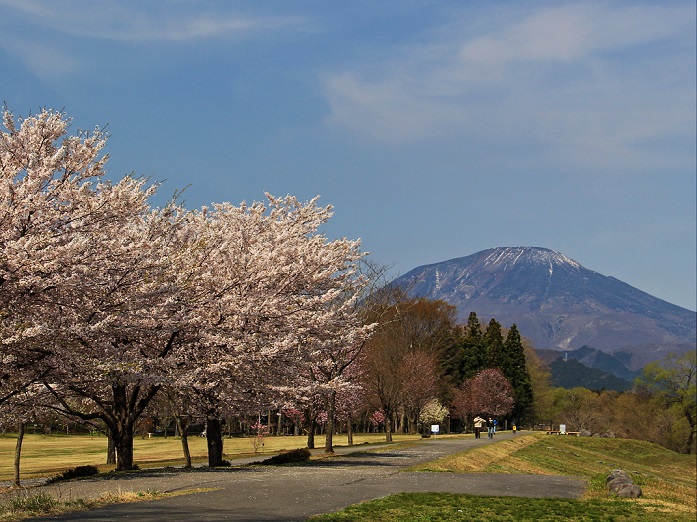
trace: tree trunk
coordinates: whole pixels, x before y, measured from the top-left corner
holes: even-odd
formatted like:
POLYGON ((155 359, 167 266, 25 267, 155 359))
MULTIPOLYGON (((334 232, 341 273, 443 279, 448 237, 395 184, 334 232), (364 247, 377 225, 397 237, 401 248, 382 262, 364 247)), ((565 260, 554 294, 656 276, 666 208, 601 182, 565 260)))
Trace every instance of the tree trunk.
POLYGON ((114 440, 111 434, 111 430, 107 430, 107 455, 106 464, 116 464, 116 454, 114 440))
POLYGON ((184 458, 184 468, 191 468, 192 464, 190 452, 188 444, 188 433, 187 435, 188 422, 183 420, 181 416, 177 415, 175 417, 176 427, 180 434, 182 447, 184 458))
POLYGON ((111 435, 114 443, 116 455, 116 471, 122 471, 133 469, 133 430, 136 419, 134 413, 129 407, 129 402, 127 398, 127 386, 120 384, 112 385, 113 401, 113 411, 114 421, 111 427, 111 435))
POLYGON ((208 418, 206 422, 206 430, 208 454, 209 467, 218 467, 223 465, 223 444, 221 423, 219 418, 208 418))
POLYGON ((116 471, 122 471, 134 469, 133 460, 133 428, 129 423, 125 422, 117 427, 116 431, 111 434, 114 442, 116 457, 116 471))
POLYGON ((20 465, 21 451, 23 439, 25 431, 25 424, 23 421, 19 421, 18 426, 18 434, 16 444, 15 454, 14 459, 14 480, 13 484, 18 487, 21 485, 20 478, 20 465))
POLYGON ((308 436, 307 445, 308 449, 315 449, 315 440, 316 422, 314 418, 309 420, 308 427, 308 436))
POLYGON ((392 430, 393 416, 391 411, 385 411, 385 421, 384 419, 385 426, 385 431, 386 437, 385 439, 387 443, 393 442, 392 434, 392 430))
POLYGON ((352 446, 354 445, 353 436, 353 427, 352 420, 350 417, 347 421, 347 433, 348 443, 347 441, 348 446, 352 446))
POLYGON ((329 396, 328 403, 328 411, 326 431, 325 438, 325 453, 334 453, 333 446, 334 420, 335 412, 336 392, 332 391, 329 396))
POLYGON ((683 407, 684 414, 688 421, 690 428, 687 440, 687 454, 691 454, 692 452, 696 427, 696 421, 689 407, 683 407))
POLYGON ((410 426, 409 433, 412 434, 417 434, 419 430, 419 413, 417 412, 412 415, 412 416, 409 421, 410 422, 410 426))

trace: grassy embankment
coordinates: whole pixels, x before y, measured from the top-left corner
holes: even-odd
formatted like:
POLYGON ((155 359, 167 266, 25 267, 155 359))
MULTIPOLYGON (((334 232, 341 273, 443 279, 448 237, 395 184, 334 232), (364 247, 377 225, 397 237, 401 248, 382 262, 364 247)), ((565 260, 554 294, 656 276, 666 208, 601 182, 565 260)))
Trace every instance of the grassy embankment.
POLYGON ((697 518, 696 495, 696 456, 680 455, 653 444, 634 440, 567 437, 533 434, 479 448, 411 468, 419 471, 464 473, 481 472, 570 475, 585 478, 589 485, 582 499, 534 499, 510 497, 481 497, 433 493, 395 495, 350 507, 340 512, 313 518, 316 522, 340 521, 391 522, 410 520, 428 521, 483 520, 523 520, 644 521, 659 522, 668 517, 674 521, 693 521, 697 518), (604 481, 612 469, 624 469, 644 491, 640 499, 621 499, 608 492, 604 481))

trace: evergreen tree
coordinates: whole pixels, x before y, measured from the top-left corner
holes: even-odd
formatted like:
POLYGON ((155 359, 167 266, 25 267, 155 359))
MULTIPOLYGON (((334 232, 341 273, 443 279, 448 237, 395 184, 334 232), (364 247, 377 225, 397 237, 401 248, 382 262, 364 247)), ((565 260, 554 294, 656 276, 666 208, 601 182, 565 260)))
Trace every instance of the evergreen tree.
POLYGON ((480 322, 475 312, 470 312, 465 330, 465 335, 462 342, 462 363, 460 369, 461 383, 473 377, 486 368, 486 350, 480 322))
POLYGON ((486 350, 486 368, 499 368, 505 373, 505 368, 506 364, 504 342, 502 332, 501 324, 492 317, 484 333, 483 339, 486 350))
POLYGON ((462 383, 462 375, 463 357, 464 353, 463 348, 464 336, 461 330, 458 329, 453 332, 453 342, 443 350, 441 356, 441 369, 445 385, 449 387, 458 386, 462 383))
POLYGON ((504 346, 504 365, 501 369, 513 387, 515 395, 515 406, 512 413, 513 417, 517 419, 523 417, 533 401, 533 395, 530 375, 527 369, 524 349, 520 335, 516 325, 513 324, 507 334, 504 346))

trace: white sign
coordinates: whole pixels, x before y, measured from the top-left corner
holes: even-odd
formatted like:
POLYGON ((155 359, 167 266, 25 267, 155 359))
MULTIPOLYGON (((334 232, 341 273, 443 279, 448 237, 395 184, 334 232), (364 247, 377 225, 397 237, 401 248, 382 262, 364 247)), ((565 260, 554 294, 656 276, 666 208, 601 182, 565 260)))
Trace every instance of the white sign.
POLYGON ((438 434, 439 432, 439 425, 431 425, 431 432, 434 434, 438 434))
POLYGON ((559 430, 561 435, 566 435, 566 425, 564 424, 560 424, 560 428, 559 430))

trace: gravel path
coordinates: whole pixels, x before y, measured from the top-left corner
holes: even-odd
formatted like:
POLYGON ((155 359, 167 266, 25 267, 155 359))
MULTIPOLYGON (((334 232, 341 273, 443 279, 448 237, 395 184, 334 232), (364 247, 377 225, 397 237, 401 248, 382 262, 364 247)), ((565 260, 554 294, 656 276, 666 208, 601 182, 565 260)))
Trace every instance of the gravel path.
POLYGON ((300 466, 240 466, 254 459, 233 462, 234 467, 228 469, 154 470, 114 477, 89 479, 43 486, 33 491, 45 491, 63 499, 87 498, 101 495, 104 491, 119 492, 151 490, 173 492, 203 488, 207 491, 184 494, 160 500, 113 505, 95 510, 33 520, 83 520, 96 521, 122 519, 146 521, 232 520, 239 521, 304 521, 310 515, 335 511, 352 504, 401 492, 440 492, 512 496, 577 498, 583 493, 583 480, 563 476, 478 473, 457 474, 400 471, 406 467, 478 446, 512 438, 511 434, 500 433, 493 439, 427 439, 404 449, 391 449, 387 446, 362 452, 358 447, 337 449, 339 456, 325 460, 314 460, 300 466))

